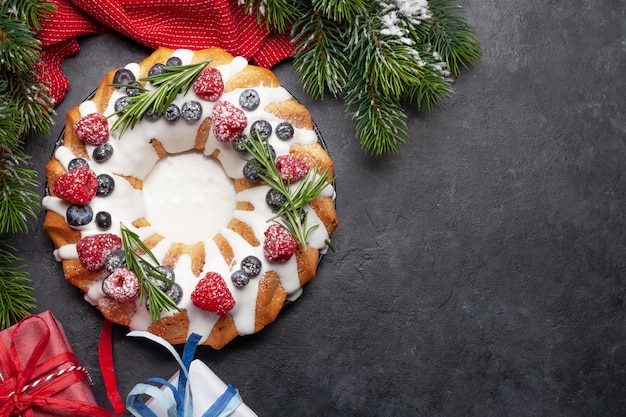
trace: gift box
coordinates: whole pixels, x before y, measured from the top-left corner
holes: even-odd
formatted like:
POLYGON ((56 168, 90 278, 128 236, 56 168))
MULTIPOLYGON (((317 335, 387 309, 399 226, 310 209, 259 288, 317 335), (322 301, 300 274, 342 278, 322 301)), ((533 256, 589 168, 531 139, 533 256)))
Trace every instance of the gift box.
POLYGON ((154 416, 161 417, 172 415, 191 417, 258 417, 243 401, 238 392, 232 385, 224 383, 208 366, 198 359, 192 360, 199 336, 195 334, 190 335, 181 358, 171 345, 163 339, 146 332, 135 331, 129 333, 129 336, 136 336, 145 337, 154 341, 167 348, 175 359, 179 362, 180 370, 168 380, 157 378, 151 378, 142 383, 138 384, 132 389, 127 398, 127 409, 134 415, 140 417, 154 416), (143 395, 151 397, 145 404, 138 399, 143 395), (159 389, 151 383, 162 384, 159 389))
POLYGON ((108 417, 112 415, 110 411, 98 407, 91 388, 91 380, 87 371, 79 364, 61 325, 51 313, 47 311, 39 314, 27 316, 17 324, 0 332, 0 416, 19 415, 24 417, 63 416, 83 416, 108 417))

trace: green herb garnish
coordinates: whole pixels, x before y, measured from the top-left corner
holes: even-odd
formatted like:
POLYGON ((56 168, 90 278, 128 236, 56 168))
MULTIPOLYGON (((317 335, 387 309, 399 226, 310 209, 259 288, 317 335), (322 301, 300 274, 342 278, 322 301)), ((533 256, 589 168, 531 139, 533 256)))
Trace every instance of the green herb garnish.
POLYGON ((308 227, 307 222, 308 212, 303 208, 309 203, 328 185, 328 167, 317 177, 317 169, 310 169, 296 188, 292 190, 289 183, 284 183, 281 175, 277 168, 268 142, 261 140, 256 133, 247 141, 243 141, 244 146, 253 158, 248 161, 260 170, 259 177, 272 189, 282 194, 286 198, 284 202, 274 201, 281 207, 271 219, 285 227, 304 249, 307 245, 306 241, 309 235, 318 225, 308 227))
POLYGON ((140 80, 149 82, 156 88, 152 89, 148 89, 133 85, 123 84, 112 84, 112 86, 117 87, 133 88, 140 91, 135 95, 127 96, 128 106, 127 106, 108 117, 119 116, 113 124, 111 130, 115 130, 121 128, 119 138, 123 135, 126 130, 131 129, 150 112, 157 114, 163 114, 179 93, 184 95, 188 92, 197 76, 201 73, 210 61, 208 60, 199 63, 177 66, 164 66, 163 73, 142 78, 140 80))
POLYGON ((155 256, 139 237, 139 236, 121 224, 121 235, 124 253, 127 267, 135 273, 139 279, 141 284, 141 288, 140 305, 149 299, 149 311, 152 322, 159 321, 162 311, 179 310, 175 302, 162 290, 157 285, 150 277, 165 282, 172 283, 173 281, 167 278, 158 268, 159 262, 155 256), (142 251, 146 253, 148 259, 141 258, 137 251, 142 251))

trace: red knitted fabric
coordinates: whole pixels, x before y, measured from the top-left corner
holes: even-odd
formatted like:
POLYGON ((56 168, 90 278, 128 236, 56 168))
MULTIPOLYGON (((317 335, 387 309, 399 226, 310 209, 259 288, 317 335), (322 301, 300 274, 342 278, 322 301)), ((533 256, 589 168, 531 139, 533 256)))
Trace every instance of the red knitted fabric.
POLYGON ((268 32, 263 23, 259 24, 255 14, 246 14, 238 0, 47 0, 57 5, 57 11, 45 21, 37 36, 42 42, 43 81, 49 86, 55 103, 60 103, 70 84, 61 71, 61 61, 79 51, 78 36, 103 33, 110 30, 116 31, 142 44, 155 49, 161 46, 196 50, 211 47, 220 47, 237 56, 242 56, 258 65, 269 68, 292 54, 294 47, 289 36, 268 32))

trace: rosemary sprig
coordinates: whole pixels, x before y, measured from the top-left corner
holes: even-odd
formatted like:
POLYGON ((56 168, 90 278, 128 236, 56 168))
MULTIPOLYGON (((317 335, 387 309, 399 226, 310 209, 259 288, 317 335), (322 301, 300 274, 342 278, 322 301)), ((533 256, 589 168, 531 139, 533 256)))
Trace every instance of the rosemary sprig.
POLYGON ((252 157, 249 162, 259 168, 260 172, 259 176, 270 188, 285 196, 285 202, 275 201, 280 207, 272 219, 287 229, 304 249, 307 245, 306 241, 309 235, 319 225, 307 226, 307 211, 303 208, 310 202, 328 185, 328 167, 317 177, 317 169, 311 169, 296 188, 292 190, 289 183, 284 183, 273 158, 269 143, 259 138, 257 133, 247 141, 243 141, 246 149, 252 157))
POLYGON ((152 322, 159 321, 162 311, 179 310, 175 302, 162 290, 157 285, 150 277, 170 283, 174 281, 167 278, 163 273, 158 270, 159 262, 155 256, 139 237, 138 235, 123 225, 121 225, 121 235, 124 253, 127 267, 135 273, 139 279, 141 284, 141 293, 140 304, 149 299, 149 311, 152 322), (145 252, 149 259, 145 259, 139 256, 138 250, 145 252))
POLYGON ((144 118, 149 112, 153 112, 157 114, 162 114, 174 100, 178 94, 186 94, 193 84, 194 80, 204 69, 210 61, 208 60, 194 64, 175 66, 165 66, 162 73, 142 78, 140 80, 149 82, 156 88, 152 89, 141 88, 137 86, 124 84, 111 84, 115 87, 120 87, 133 88, 139 91, 138 94, 127 97, 129 105, 122 109, 114 113, 108 117, 118 116, 112 126, 111 130, 115 130, 121 128, 119 135, 120 139, 127 129, 133 129, 137 122, 144 118))

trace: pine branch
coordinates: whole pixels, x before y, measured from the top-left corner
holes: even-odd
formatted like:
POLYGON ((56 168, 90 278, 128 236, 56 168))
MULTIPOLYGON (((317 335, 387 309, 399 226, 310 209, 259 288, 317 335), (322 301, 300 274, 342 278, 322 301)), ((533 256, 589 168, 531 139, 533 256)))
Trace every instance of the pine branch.
POLYGON ((306 9, 301 6, 306 6, 304 2, 300 1, 280 0, 241 0, 239 4, 243 4, 244 10, 249 14, 256 14, 258 24, 264 24, 268 30, 274 29, 279 33, 287 33, 296 19, 304 13, 306 9))
POLYGON ((31 281, 23 270, 23 266, 15 266, 22 261, 14 253, 15 249, 6 242, 0 239, 0 329, 4 329, 14 324, 36 307, 36 300, 34 296, 34 292, 31 286, 31 281))
POLYGON ((39 208, 40 195, 34 190, 39 184, 37 180, 37 172, 33 170, 25 168, 29 157, 19 150, 12 153, 7 152, 0 155, 0 235, 5 233, 28 232, 27 218, 37 218, 36 210, 39 208))
POLYGON ((410 102, 416 103, 418 109, 425 109, 430 112, 433 111, 442 98, 451 96, 454 92, 449 79, 445 79, 425 66, 420 69, 420 82, 407 87, 405 98, 410 102))
POLYGON ((397 153, 399 145, 404 144, 407 134, 406 115, 398 100, 379 95, 364 82, 360 83, 354 80, 354 86, 346 93, 345 100, 352 118, 357 121, 356 134, 360 139, 362 147, 374 156, 378 156, 388 153, 397 153))
POLYGON ((18 109, 17 113, 10 115, 14 120, 14 125, 17 130, 16 133, 22 138, 34 133, 47 133, 54 121, 54 105, 50 96, 48 88, 41 82, 37 80, 36 75, 37 70, 33 69, 27 73, 13 74, 13 79, 11 83, 6 83, 5 79, 12 76, 1 70, 2 79, 0 82, 0 99, 5 100, 4 103, 10 103, 18 109))
POLYGON ((40 21, 56 8, 55 4, 41 2, 37 0, 4 0, 0 6, 0 328, 6 328, 26 315, 36 304, 29 278, 19 263, 23 262, 3 238, 5 234, 28 231, 27 218, 35 218, 41 197, 34 190, 39 184, 36 171, 27 168, 29 159, 23 152, 24 141, 31 133, 47 133, 53 121, 53 103, 46 88, 38 79, 38 67, 40 60, 40 43, 35 37, 35 32, 40 26, 40 21))
POLYGON ((456 76, 461 75, 461 68, 467 69, 476 63, 480 58, 482 54, 482 49, 476 35, 475 28, 469 25, 460 15, 460 8, 450 4, 445 0, 430 0, 429 2, 433 15, 433 20, 428 35, 425 40, 426 44, 432 45, 433 49, 439 53, 448 66, 451 72, 456 76))
POLYGON ((12 72, 20 72, 24 73, 29 71, 39 57, 39 42, 34 41, 34 30, 12 13, 0 13, 0 39, 2 39, 2 46, 0 49, 0 62, 2 62, 2 68, 12 72))
POLYGON ((5 0, 2 2, 4 10, 5 11, 12 14, 32 28, 37 30, 41 28, 40 22, 51 14, 56 10, 56 6, 52 3, 44 2, 40 0, 5 0))
POLYGON ((352 20, 365 11, 367 7, 367 2, 364 0, 310 0, 314 9, 328 17, 329 19, 340 23, 352 20))
POLYGON ((442 99, 453 94, 451 75, 458 76, 462 67, 467 68, 479 60, 482 52, 474 30, 460 15, 461 9, 451 4, 449 0, 377 0, 371 1, 311 0, 306 13, 294 25, 292 35, 297 46, 294 55, 294 67, 305 90, 315 98, 323 98, 326 89, 339 98, 343 96, 348 112, 357 122, 357 135, 364 149, 374 155, 397 152, 399 145, 405 143, 407 135, 404 109, 400 102, 415 103, 419 109, 433 110, 442 99))
POLYGON ((299 79, 306 91, 314 98, 322 99, 326 88, 336 97, 342 93, 346 85, 347 73, 346 68, 348 60, 344 52, 347 45, 343 38, 342 25, 327 18, 313 9, 309 9, 306 13, 302 15, 294 25, 292 30, 293 40, 297 45, 295 52, 294 69, 301 74, 299 79))

